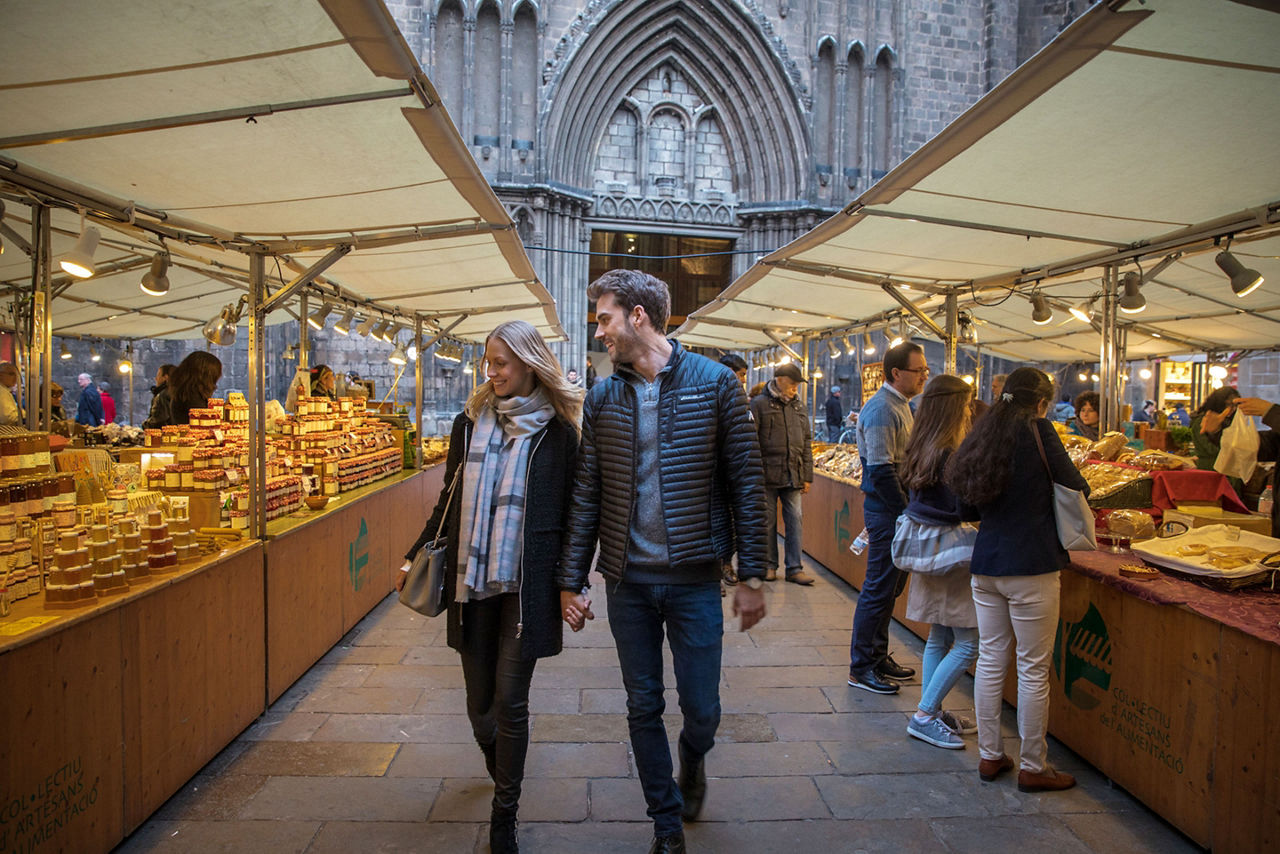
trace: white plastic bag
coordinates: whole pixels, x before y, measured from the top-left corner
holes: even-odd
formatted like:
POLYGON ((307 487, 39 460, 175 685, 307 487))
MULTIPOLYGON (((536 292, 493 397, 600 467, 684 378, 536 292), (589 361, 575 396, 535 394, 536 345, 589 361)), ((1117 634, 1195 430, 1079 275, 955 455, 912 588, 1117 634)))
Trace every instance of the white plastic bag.
POLYGON ((1237 411, 1233 420, 1223 431, 1220 444, 1220 450, 1214 465, 1215 470, 1229 477, 1235 477, 1247 482, 1251 477, 1256 466, 1259 446, 1259 435, 1251 417, 1237 411))

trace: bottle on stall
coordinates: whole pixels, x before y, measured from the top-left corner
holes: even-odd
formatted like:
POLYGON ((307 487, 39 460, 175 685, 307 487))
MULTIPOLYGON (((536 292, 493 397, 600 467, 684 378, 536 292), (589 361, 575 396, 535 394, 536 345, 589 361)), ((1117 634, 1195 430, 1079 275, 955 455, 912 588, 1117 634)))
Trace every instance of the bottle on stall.
POLYGON ((1274 498, 1272 485, 1267 485, 1259 497, 1258 506, 1258 512, 1265 515, 1270 516, 1272 512, 1274 498))
POLYGON ((865 527, 853 541, 850 546, 850 551, 857 555, 861 555, 869 544, 869 532, 865 527))

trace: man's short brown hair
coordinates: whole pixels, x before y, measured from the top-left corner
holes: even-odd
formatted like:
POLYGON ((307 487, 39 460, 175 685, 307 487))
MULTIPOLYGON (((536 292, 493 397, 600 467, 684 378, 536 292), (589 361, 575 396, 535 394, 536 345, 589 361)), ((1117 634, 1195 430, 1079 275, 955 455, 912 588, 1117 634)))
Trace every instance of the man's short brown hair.
POLYGON ((587 294, 590 300, 597 300, 604 294, 611 294, 617 305, 629 314, 637 305, 643 308, 653 328, 665 335, 671 304, 669 287, 665 282, 649 274, 634 270, 615 269, 604 273, 588 286, 587 294))

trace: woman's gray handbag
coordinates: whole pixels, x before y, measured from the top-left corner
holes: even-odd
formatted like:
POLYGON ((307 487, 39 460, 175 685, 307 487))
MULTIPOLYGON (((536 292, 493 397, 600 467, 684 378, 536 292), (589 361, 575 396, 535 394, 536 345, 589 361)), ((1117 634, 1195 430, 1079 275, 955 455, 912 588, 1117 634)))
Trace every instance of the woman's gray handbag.
POLYGON ((1031 424, 1031 428, 1041 457, 1050 478, 1053 488, 1053 508, 1059 540, 1065 550, 1097 550, 1094 515, 1083 492, 1053 481, 1053 473, 1048 463, 1043 444, 1035 424, 1031 424))
POLYGON ((445 590, 447 540, 442 536, 447 522, 449 510, 458 479, 464 467, 460 464, 449 489, 449 494, 435 538, 418 550, 412 562, 399 597, 400 602, 415 611, 429 617, 437 616, 446 609, 445 590))

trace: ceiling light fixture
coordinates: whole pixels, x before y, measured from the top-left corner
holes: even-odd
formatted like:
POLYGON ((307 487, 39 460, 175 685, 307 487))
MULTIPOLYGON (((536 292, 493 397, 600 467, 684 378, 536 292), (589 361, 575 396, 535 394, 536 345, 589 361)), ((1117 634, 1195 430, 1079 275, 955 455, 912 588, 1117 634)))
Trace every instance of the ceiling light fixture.
POLYGON ((72 358, 72 354, 66 345, 65 341, 62 341, 60 347, 60 360, 69 360, 72 358))
POLYGON ((360 322, 360 324, 356 327, 356 331, 359 335, 367 337, 373 327, 375 322, 372 316, 368 316, 360 322))
POLYGON ((399 342, 396 342, 392 352, 388 357, 388 361, 392 364, 399 366, 407 364, 408 359, 403 347, 399 342))
POLYGON ((393 343, 399 334, 404 331, 404 327, 401 324, 393 322, 389 326, 388 330, 384 333, 383 340, 389 343, 393 343))
POLYGON ((228 346, 234 343, 237 330, 236 326, 240 320, 243 309, 247 301, 247 296, 242 296, 237 304, 227 304, 218 315, 210 319, 202 329, 202 334, 210 343, 222 346, 228 346))
POLYGON ((167 271, 170 265, 170 257, 167 251, 158 251, 152 259, 149 271, 142 277, 140 287, 143 292, 153 296, 162 296, 168 293, 170 287, 170 283, 167 277, 167 271))
POLYGON ((95 272, 94 256, 101 236, 99 231, 95 226, 85 226, 85 216, 82 210, 81 215, 81 233, 74 247, 60 258, 59 263, 61 268, 70 275, 83 279, 92 277, 95 272))
POLYGON ((1035 325, 1044 325, 1049 323, 1053 318, 1053 313, 1047 299, 1039 290, 1033 292, 1031 299, 1033 308, 1032 315, 1032 320, 1035 325))
POLYGON ((1153 374, 1152 370, 1148 367, 1144 367, 1139 370, 1139 377, 1144 380, 1149 380, 1152 378, 1153 374))
POLYGON ((376 340, 384 340, 384 335, 389 324, 389 322, 384 319, 375 324, 370 331, 370 337, 376 340))
POLYGON ((838 347, 833 339, 827 339, 826 343, 829 351, 830 358, 834 360, 840 358, 843 354, 840 348, 838 347))
POLYGON ((307 318, 307 322, 313 329, 320 330, 324 328, 325 322, 332 309, 332 305, 328 303, 323 303, 320 307, 307 318))
POLYGON ((873 340, 870 331, 865 331, 863 338, 863 350, 864 354, 870 356, 876 354, 877 348, 873 340))
POLYGON ((335 324, 334 329, 335 332, 344 336, 349 336, 354 318, 354 309, 347 309, 342 318, 335 324))
POLYGON ((1134 314, 1142 312, 1148 306, 1145 297, 1141 292, 1142 278, 1137 272, 1128 271, 1121 278, 1121 284, 1123 288, 1123 293, 1118 302, 1119 309, 1123 312, 1129 314, 1134 314))
POLYGON ((1251 293, 1264 283, 1264 278, 1257 270, 1245 267, 1237 258, 1228 251, 1224 251, 1216 256, 1215 263, 1230 280, 1232 290, 1237 297, 1243 298, 1251 293))
POLYGON ((967 312, 961 312, 958 314, 959 336, 961 342, 969 344, 976 344, 978 340, 976 326, 971 315, 967 312))
POLYGON ((295 344, 289 343, 282 354, 282 359, 291 361, 297 359, 297 349, 295 344))
POLYGON ((1095 298, 1089 298, 1069 307, 1068 312, 1076 319, 1085 323, 1091 323, 1093 317, 1095 298))
POLYGON ((90 351, 90 360, 95 363, 101 361, 101 356, 95 347, 91 346, 90 351))

